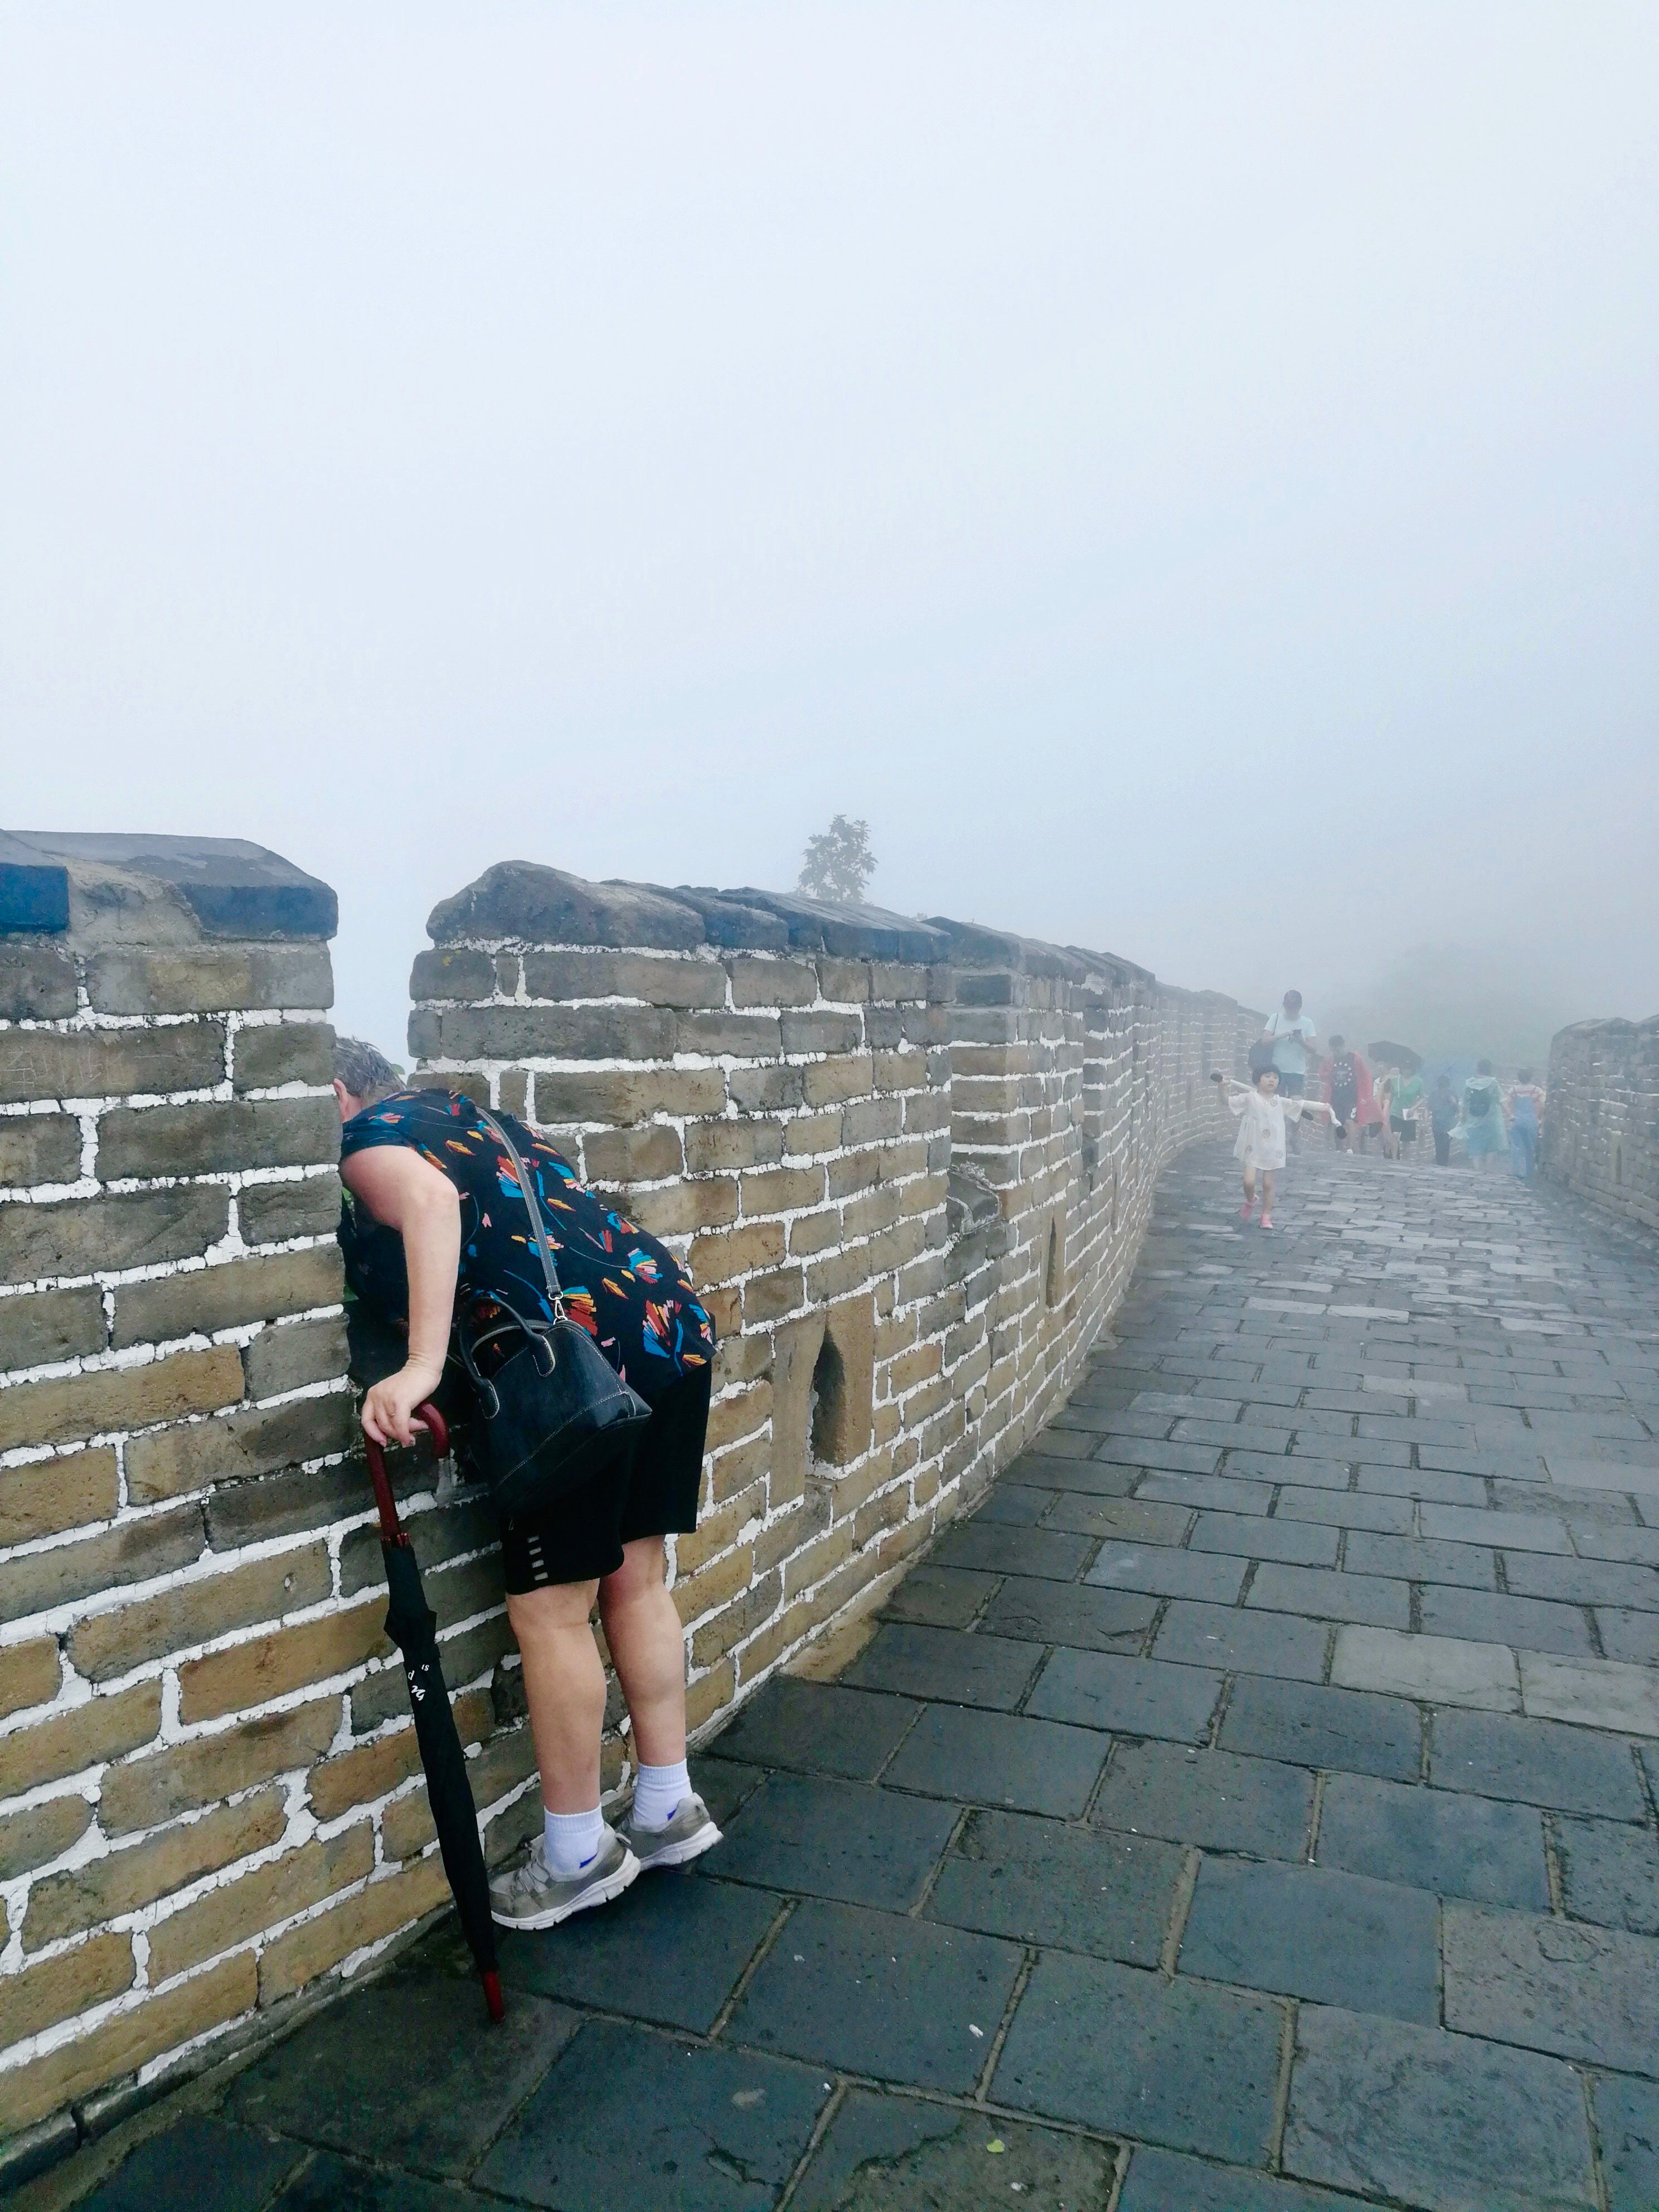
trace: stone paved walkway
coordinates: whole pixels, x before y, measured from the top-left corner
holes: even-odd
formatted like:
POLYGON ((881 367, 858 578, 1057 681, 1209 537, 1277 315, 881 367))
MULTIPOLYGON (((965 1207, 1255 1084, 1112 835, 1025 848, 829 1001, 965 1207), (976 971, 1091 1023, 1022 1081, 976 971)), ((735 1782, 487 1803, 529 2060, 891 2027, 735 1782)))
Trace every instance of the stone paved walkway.
POLYGON ((177 2204, 216 2212, 457 2212, 501 2202, 586 2212, 908 2212, 1012 2203, 1052 2212, 1347 2212, 1364 2203, 1453 2212, 1653 2211, 1659 2196, 1659 1274, 1655 1253, 1559 1197, 1461 1172, 1342 1162, 1304 1141, 1273 1237, 1239 1230, 1226 1152, 1194 1152, 1172 1172, 1120 1328, 1053 1426, 908 1580, 837 1681, 777 1680, 732 1724, 699 1769, 729 1839, 696 1875, 650 1876, 614 1909, 508 1949, 509 2024, 489 2035, 449 1936, 332 2009, 143 2147, 86 2202, 100 2212, 177 2204))

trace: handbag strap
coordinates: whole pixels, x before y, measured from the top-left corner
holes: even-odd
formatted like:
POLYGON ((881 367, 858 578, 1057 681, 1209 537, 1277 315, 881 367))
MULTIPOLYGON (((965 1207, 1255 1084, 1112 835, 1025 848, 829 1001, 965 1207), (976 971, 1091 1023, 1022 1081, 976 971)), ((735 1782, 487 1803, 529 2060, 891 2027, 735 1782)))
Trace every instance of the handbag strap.
POLYGON ((478 1105, 477 1111, 512 1160, 529 1216, 549 1292, 552 1319, 556 1322, 566 1320, 561 1287, 547 1231, 530 1174, 510 1134, 488 1109, 478 1105))

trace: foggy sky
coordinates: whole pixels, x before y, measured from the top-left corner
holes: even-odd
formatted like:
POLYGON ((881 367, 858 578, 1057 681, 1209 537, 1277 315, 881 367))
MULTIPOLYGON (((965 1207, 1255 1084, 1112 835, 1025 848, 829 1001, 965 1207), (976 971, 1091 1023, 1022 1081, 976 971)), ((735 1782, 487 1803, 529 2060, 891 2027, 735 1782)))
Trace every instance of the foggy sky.
POLYGON ((1586 1015, 1659 1009, 1656 387, 1659 17, 1650 5, 947 7, 37 7, 13 2, 0 25, 0 680, 7 826, 238 835, 270 844, 340 890, 339 1022, 399 1049, 408 968, 430 905, 503 856, 653 880, 791 884, 805 838, 838 809, 869 817, 880 902, 1094 945, 1265 1006, 1288 984, 1350 1004, 1403 952, 1427 942, 1504 951, 1586 1015))

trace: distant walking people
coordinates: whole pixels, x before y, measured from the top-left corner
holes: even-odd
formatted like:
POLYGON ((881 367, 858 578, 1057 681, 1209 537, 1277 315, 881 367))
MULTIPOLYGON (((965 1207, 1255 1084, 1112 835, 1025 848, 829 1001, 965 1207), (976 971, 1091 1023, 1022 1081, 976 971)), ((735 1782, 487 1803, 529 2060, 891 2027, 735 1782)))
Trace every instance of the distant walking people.
POLYGON ((1347 1047, 1344 1037, 1337 1033, 1331 1038, 1331 1056, 1322 1068, 1324 1100, 1332 1112, 1334 1142, 1340 1146, 1346 1144, 1356 1147, 1362 1126, 1376 1114, 1370 1072, 1360 1053, 1347 1047))
POLYGON ((1449 1164, 1451 1139, 1458 1121, 1458 1107, 1449 1075, 1443 1072, 1436 1079, 1429 1103, 1429 1115, 1437 1165, 1444 1166, 1449 1164))
POLYGON ((1276 1173, 1285 1167, 1286 1121, 1298 1120, 1304 1111, 1329 1114, 1332 1109, 1324 1101, 1309 1101, 1300 1095, 1280 1096, 1277 1070, 1269 1066, 1256 1076, 1254 1085, 1214 1074, 1212 1080, 1226 1084, 1229 1109, 1242 1120, 1234 1154, 1243 1166, 1243 1201, 1239 1218, 1249 1223, 1257 1203, 1257 1177, 1261 1176, 1261 1229, 1272 1232, 1276 1173))
POLYGON ((1531 1068, 1522 1068, 1508 1094, 1509 1135, 1512 1173, 1519 1179, 1530 1182, 1536 1170, 1541 1121, 1546 1098, 1545 1089, 1534 1082, 1531 1068))
POLYGON ((1488 1059, 1479 1061, 1476 1074, 1465 1083, 1462 1103, 1462 1125, 1469 1159, 1486 1173, 1492 1161, 1509 1148, 1502 1108, 1502 1091, 1488 1059))

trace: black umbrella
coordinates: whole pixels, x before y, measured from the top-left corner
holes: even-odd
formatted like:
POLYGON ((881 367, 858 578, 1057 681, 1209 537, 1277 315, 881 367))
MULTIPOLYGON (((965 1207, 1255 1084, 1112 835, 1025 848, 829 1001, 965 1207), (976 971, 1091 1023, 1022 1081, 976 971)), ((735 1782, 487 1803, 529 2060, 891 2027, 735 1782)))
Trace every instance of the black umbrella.
POLYGON ((1374 1066, 1398 1065, 1407 1075, 1420 1073, 1423 1064, 1421 1055, 1413 1048, 1398 1042, 1384 1039, 1372 1042, 1367 1047, 1367 1052, 1374 1066))
MULTIPOLYGON (((478 1967, 490 2017, 499 2022, 504 2013, 484 1862, 478 1834, 476 1808, 436 1646, 436 1618, 426 1602, 416 1555, 398 1516, 380 1446, 366 1437, 365 1449, 376 1498, 390 1601, 385 1628, 403 1653, 412 1712, 441 1855, 465 1934, 478 1967)), ((447 1424, 429 1401, 416 1409, 441 1457, 448 1449, 447 1424)))

